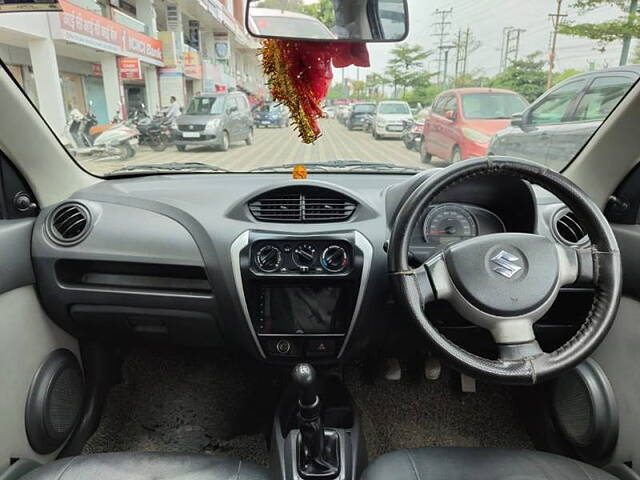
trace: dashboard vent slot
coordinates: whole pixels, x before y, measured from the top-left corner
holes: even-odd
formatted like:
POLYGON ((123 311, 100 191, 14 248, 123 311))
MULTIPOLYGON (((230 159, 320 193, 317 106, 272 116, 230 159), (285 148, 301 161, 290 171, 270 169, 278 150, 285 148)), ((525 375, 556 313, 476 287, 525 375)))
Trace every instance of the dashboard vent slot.
POLYGON ((562 242, 568 245, 576 245, 584 243, 586 240, 586 234, 576 217, 574 213, 567 209, 563 209, 556 215, 554 223, 554 229, 557 236, 562 242))
POLYGON ((91 216, 89 210, 82 204, 75 202, 67 202, 55 208, 52 213, 48 216, 46 226, 50 239, 59 245, 64 246, 70 246, 75 245, 82 241, 88 235, 91 225, 91 216))
POLYGON ((308 223, 341 222, 347 221, 353 214, 358 204, 350 198, 336 191, 315 187, 300 188, 296 187, 287 187, 265 193, 249 202, 249 210, 257 220, 267 222, 292 223, 308 223))

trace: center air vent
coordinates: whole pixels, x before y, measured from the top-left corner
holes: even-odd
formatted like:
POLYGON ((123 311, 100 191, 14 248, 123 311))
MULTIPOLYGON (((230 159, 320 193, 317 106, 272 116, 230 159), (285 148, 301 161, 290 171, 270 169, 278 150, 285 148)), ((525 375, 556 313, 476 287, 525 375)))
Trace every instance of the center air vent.
POLYGON ((567 209, 563 209, 556 214, 554 218, 553 225, 554 232, 560 241, 569 245, 576 245, 585 243, 587 239, 585 232, 576 217, 574 213, 567 209))
POLYGON ((75 202, 67 202, 54 209, 52 213, 48 216, 46 225, 48 234, 52 241, 63 246, 71 246, 76 244, 83 240, 88 234, 91 226, 91 216, 89 210, 82 204, 75 202))
POLYGON ((257 220, 266 222, 301 223, 343 222, 348 220, 356 210, 357 204, 354 200, 336 191, 318 187, 285 187, 265 193, 249 202, 249 209, 257 220))

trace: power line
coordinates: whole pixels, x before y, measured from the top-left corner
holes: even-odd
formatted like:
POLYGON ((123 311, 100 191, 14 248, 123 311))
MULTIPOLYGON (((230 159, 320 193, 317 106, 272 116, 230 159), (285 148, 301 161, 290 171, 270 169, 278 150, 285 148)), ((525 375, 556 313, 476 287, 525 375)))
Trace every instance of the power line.
POLYGON ((519 56, 521 36, 527 30, 520 28, 515 28, 511 26, 503 28, 503 35, 501 51, 501 55, 500 72, 504 71, 512 63, 518 60, 519 56))

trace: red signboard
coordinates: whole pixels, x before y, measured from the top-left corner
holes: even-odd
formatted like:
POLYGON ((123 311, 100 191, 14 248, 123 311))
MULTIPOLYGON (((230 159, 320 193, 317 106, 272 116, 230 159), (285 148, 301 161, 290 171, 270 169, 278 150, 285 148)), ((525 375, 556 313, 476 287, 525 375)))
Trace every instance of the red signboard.
POLYGON ((60 37, 66 40, 93 48, 108 51, 119 55, 138 58, 158 65, 162 65, 162 42, 158 40, 123 26, 106 18, 70 3, 65 0, 58 0, 63 10, 60 14, 60 37))
POLYGON ((142 74, 141 70, 140 61, 138 58, 124 57, 118 57, 118 66, 120 74, 120 78, 124 80, 142 80, 142 74))

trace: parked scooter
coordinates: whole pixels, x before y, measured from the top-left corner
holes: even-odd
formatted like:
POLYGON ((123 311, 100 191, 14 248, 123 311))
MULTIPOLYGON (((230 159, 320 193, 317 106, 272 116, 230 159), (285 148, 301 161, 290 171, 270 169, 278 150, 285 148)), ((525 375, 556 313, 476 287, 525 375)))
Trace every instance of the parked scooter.
POLYGON ((84 115, 75 108, 70 113, 64 136, 68 147, 74 155, 99 156, 101 160, 125 160, 135 155, 139 133, 136 129, 121 122, 115 123, 100 133, 90 131, 98 124, 95 116, 91 111, 84 115))

